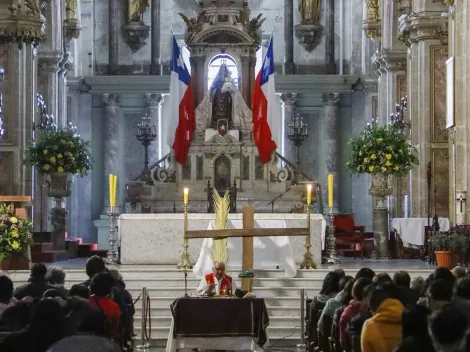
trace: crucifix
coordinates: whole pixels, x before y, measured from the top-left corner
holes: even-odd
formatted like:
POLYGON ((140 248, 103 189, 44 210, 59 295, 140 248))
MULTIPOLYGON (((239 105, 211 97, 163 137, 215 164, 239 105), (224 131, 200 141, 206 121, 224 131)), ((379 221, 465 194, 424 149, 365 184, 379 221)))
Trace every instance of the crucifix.
MULTIPOLYGON (((242 271, 253 270, 254 263, 253 252, 253 237, 286 236, 306 236, 306 246, 307 250, 304 255, 304 259, 300 266, 301 269, 306 268, 317 268, 310 251, 311 246, 310 237, 310 211, 307 212, 307 228, 272 228, 254 229, 254 207, 245 205, 243 209, 243 229, 209 230, 196 230, 188 231, 185 225, 185 240, 199 238, 239 237, 242 237, 243 248, 242 267, 242 271)), ((250 281, 246 278, 242 278, 242 290, 248 290, 250 281)))

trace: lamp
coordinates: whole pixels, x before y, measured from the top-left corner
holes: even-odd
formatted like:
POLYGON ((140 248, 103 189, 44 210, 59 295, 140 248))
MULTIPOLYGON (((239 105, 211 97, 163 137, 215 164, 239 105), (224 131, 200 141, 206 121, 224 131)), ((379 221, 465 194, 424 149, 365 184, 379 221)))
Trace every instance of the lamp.
POLYGON ((290 141, 295 145, 296 149, 296 165, 297 163, 295 181, 297 182, 299 181, 298 174, 300 174, 300 165, 301 161, 300 156, 300 148, 303 143, 309 136, 308 131, 308 125, 303 122, 303 118, 297 115, 293 120, 287 127, 287 135, 290 141))
POLYGON ((141 123, 137 125, 138 127, 138 131, 136 136, 137 140, 143 144, 145 151, 145 155, 144 168, 141 174, 141 180, 150 185, 154 184, 149 167, 148 152, 148 148, 151 143, 156 140, 157 134, 157 129, 156 124, 152 122, 150 117, 146 114, 141 118, 141 123))
POLYGON ((40 129, 52 128, 56 128, 57 127, 55 123, 54 124, 54 119, 53 115, 49 115, 47 112, 47 106, 43 97, 41 94, 37 94, 36 104, 39 111, 39 123, 37 124, 33 124, 33 130, 40 129))

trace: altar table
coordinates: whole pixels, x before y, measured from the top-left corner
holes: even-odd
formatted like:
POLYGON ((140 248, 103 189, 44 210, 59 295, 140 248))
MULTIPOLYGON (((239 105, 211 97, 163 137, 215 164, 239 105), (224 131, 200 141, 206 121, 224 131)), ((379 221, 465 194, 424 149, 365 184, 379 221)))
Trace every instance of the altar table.
MULTIPOLYGON (((285 269, 285 277, 295 277, 297 270, 293 249, 290 242, 290 238, 286 236, 275 236, 271 237, 253 237, 254 269, 273 268, 279 267, 285 269)), ((211 250, 213 243, 213 238, 205 238, 196 264, 192 270, 197 278, 201 278, 206 274, 212 272, 213 262, 211 256, 211 250)), ((228 238, 227 244, 228 250, 228 262, 226 263, 227 269, 242 267, 242 251, 243 247, 242 242, 242 238, 228 238)), ((254 228, 286 228, 286 221, 282 220, 255 220, 254 228)), ((243 228, 243 220, 230 220, 227 225, 227 229, 239 229, 243 228)), ((208 230, 214 229, 214 224, 212 220, 208 226, 208 230)))
POLYGON ((172 352, 182 348, 214 349, 219 350, 246 350, 261 349, 267 342, 266 328, 270 324, 264 299, 215 298, 179 298, 170 306, 173 317, 166 348, 166 352, 172 352))
MULTIPOLYGON (((404 246, 406 247, 417 246, 423 246, 424 244, 425 228, 428 224, 428 218, 394 218, 392 221, 392 227, 400 236, 404 246)), ((448 231, 450 228, 450 223, 448 218, 440 218, 438 219, 441 232, 442 231, 448 231)), ((432 225, 432 218, 430 222, 432 225)))

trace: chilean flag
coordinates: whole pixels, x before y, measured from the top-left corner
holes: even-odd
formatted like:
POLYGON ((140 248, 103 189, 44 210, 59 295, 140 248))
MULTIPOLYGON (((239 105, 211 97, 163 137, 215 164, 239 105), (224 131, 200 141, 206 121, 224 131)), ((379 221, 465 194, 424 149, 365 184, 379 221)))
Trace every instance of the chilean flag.
POLYGON ((275 90, 274 71, 273 40, 271 38, 267 52, 263 62, 263 66, 257 75, 253 90, 252 101, 253 137, 258 149, 260 160, 264 163, 270 162, 272 153, 276 148, 276 144, 273 140, 273 135, 277 136, 275 129, 276 125, 277 108, 275 90))
POLYGON ((168 118, 167 143, 175 151, 175 159, 180 165, 185 165, 188 153, 192 140, 195 127, 195 114, 194 101, 190 79, 191 77, 182 57, 180 49, 173 35, 173 53, 171 67, 170 90, 168 113, 168 118))

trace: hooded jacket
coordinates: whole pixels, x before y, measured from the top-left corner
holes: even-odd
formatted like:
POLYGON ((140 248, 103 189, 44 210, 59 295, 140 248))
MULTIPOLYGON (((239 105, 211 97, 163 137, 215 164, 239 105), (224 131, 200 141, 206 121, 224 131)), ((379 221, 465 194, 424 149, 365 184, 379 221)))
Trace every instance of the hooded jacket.
POLYGON ((395 299, 385 299, 371 318, 367 320, 364 324, 361 335, 361 348, 362 352, 393 352, 402 340, 402 315, 404 308, 403 304, 399 301, 395 299))

